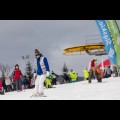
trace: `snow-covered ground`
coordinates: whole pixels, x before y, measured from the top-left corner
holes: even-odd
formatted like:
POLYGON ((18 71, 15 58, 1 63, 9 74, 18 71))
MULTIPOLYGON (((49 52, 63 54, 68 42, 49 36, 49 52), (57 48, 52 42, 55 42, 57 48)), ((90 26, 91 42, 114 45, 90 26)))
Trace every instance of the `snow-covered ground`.
POLYGON ((0 95, 0 100, 120 100, 120 77, 110 77, 112 78, 105 79, 104 78, 102 83, 97 83, 97 80, 93 80, 92 83, 93 84, 88 84, 88 82, 86 81, 79 82, 67 84, 58 85, 54 86, 56 88, 46 89, 44 90, 46 97, 32 98, 29 97, 32 95, 34 89, 29 89, 24 91, 26 92, 11 92, 7 93, 4 95, 0 95))

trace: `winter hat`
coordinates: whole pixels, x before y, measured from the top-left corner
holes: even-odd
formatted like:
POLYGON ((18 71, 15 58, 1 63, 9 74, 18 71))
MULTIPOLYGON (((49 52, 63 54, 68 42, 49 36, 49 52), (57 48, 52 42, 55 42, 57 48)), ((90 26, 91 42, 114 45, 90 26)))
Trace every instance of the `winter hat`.
POLYGON ((40 53, 37 48, 36 50, 35 48, 35 56, 39 55, 40 53))
POLYGON ((38 49, 35 49, 35 53, 38 53, 39 52, 38 49))

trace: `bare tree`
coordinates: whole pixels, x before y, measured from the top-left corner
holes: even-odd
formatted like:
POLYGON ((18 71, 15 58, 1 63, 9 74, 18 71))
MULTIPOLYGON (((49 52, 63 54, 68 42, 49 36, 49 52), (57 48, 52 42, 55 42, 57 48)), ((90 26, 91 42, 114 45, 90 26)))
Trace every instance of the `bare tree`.
POLYGON ((7 64, 5 65, 0 63, 0 70, 2 74, 2 77, 4 80, 5 76, 6 74, 8 76, 11 70, 11 67, 7 64))

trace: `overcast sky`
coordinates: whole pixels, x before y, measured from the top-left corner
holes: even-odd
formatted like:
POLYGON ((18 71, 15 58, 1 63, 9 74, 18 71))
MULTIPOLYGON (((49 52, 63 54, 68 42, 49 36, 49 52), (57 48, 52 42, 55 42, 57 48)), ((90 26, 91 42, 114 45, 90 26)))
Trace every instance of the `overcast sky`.
MULTIPOLYGON (((33 62, 34 56, 34 49, 36 48, 46 57, 47 57, 50 67, 50 69, 54 71, 58 74, 61 74, 61 70, 65 62, 69 69, 74 69, 74 71, 78 72, 79 75, 83 76, 83 68, 88 66, 89 61, 95 56, 84 55, 80 56, 64 56, 63 53, 63 49, 67 47, 76 46, 83 44, 85 44, 86 40, 86 36, 93 35, 99 35, 99 33, 95 20, 0 20, 0 63, 5 64, 13 65, 14 66, 17 62, 19 65, 24 74, 24 70, 25 66, 24 64, 25 62, 23 61, 21 56, 24 56, 28 54, 30 55, 30 61, 33 62)), ((101 62, 101 57, 96 57, 98 58, 98 62, 101 62)), ((106 60, 107 56, 101 56, 106 60)), ((117 22, 120 27, 120 21, 117 21, 117 22)))

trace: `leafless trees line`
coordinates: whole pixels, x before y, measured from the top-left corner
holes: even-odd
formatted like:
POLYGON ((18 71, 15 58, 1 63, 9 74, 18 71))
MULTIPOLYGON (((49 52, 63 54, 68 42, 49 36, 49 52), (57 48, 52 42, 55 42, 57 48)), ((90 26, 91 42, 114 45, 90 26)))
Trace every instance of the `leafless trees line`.
POLYGON ((1 76, 0 77, 4 78, 7 74, 7 77, 10 73, 12 68, 13 67, 7 64, 5 65, 1 63, 0 64, 0 68, 1 76))

